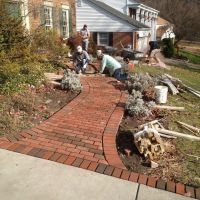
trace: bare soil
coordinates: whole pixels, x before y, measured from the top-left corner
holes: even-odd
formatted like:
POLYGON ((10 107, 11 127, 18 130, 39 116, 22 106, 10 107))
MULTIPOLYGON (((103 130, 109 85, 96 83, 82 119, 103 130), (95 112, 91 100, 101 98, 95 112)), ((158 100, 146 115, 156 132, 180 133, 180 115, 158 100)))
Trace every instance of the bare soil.
POLYGON ((36 125, 41 123, 50 117, 77 96, 77 94, 62 90, 60 88, 56 88, 51 85, 45 85, 38 89, 32 88, 28 88, 24 93, 10 96, 1 96, 0 103, 2 111, 0 115, 0 136, 7 136, 10 134, 16 134, 20 132, 25 129, 36 126, 36 125))
MULTIPOLYGON (((146 160, 143 155, 140 154, 136 147, 134 143, 134 135, 137 131, 139 125, 146 123, 155 119, 156 118, 151 118, 144 120, 128 117, 130 116, 125 116, 120 126, 119 132, 117 136, 117 143, 118 151, 122 160, 124 164, 128 170, 140 173, 157 177, 162 179, 166 181, 182 182, 183 168, 184 156, 178 149, 174 140, 162 138, 164 143, 165 151, 164 155, 158 159, 154 161, 160 165, 156 169, 151 168, 149 161, 146 160)), ((167 126, 167 122, 164 120, 165 126, 167 126)), ((192 183, 187 182, 188 185, 192 185, 192 183)))

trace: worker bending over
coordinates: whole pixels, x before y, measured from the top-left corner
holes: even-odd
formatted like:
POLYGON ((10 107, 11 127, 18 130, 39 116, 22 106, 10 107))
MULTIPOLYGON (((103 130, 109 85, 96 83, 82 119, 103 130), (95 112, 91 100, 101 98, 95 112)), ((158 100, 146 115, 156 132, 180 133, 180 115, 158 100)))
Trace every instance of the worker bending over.
POLYGON ((102 73, 103 73, 104 69, 106 68, 109 72, 110 76, 112 76, 118 80, 120 81, 125 80, 129 79, 128 78, 128 74, 127 73, 123 73, 122 71, 122 67, 120 63, 112 57, 108 55, 103 54, 101 50, 97 50, 97 56, 99 60, 100 58, 101 62, 101 66, 99 72, 102 73))

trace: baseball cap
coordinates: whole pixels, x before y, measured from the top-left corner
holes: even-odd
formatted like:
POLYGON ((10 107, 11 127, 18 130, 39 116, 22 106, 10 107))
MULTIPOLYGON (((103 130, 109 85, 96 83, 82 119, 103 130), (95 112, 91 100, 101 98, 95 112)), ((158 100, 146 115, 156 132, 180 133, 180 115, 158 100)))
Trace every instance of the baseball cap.
POLYGON ((97 50, 97 56, 101 56, 102 54, 102 50, 97 50))
POLYGON ((77 52, 80 52, 78 53, 82 52, 82 47, 81 46, 77 46, 77 52))

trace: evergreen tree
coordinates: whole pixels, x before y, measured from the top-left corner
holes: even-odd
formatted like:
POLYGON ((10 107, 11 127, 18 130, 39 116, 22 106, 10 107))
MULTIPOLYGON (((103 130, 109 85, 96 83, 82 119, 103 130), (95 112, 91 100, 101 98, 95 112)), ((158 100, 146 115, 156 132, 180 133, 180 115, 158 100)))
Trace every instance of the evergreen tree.
POLYGON ((24 51, 26 50, 29 44, 29 37, 27 31, 24 26, 23 24, 23 20, 20 14, 20 5, 17 3, 13 4, 9 1, 5 0, 1 0, 0 5, 0 52, 4 51, 7 55, 8 54, 12 52, 12 57, 15 57, 22 56, 24 51))

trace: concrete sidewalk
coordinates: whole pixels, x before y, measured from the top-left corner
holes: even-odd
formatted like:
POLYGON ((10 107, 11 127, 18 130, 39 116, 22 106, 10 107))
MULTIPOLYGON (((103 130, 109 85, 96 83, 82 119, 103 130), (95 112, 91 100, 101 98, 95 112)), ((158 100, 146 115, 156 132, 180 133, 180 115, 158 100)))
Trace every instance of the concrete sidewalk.
POLYGON ((0 199, 5 200, 78 200, 147 200, 188 200, 192 199, 172 193, 156 189, 108 176, 103 175, 86 170, 65 165, 50 161, 37 158, 0 149, 0 199))

